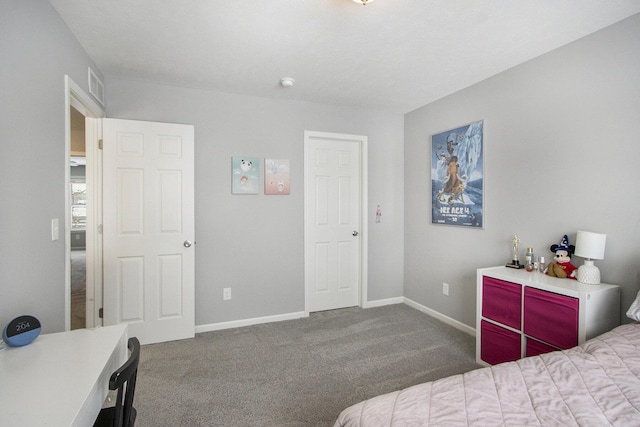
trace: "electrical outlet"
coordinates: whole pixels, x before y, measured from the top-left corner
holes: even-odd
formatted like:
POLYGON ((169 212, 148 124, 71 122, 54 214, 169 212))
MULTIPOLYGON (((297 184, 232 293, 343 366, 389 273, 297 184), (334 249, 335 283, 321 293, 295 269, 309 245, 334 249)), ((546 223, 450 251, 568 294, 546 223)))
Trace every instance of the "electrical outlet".
POLYGON ((223 291, 223 300, 231 300, 231 288, 224 288, 223 291))
POLYGON ((55 241, 59 239, 59 218, 55 218, 51 220, 51 241, 55 241))
POLYGON ((449 284, 445 282, 443 282, 443 284, 442 293, 447 296, 449 296, 449 284))

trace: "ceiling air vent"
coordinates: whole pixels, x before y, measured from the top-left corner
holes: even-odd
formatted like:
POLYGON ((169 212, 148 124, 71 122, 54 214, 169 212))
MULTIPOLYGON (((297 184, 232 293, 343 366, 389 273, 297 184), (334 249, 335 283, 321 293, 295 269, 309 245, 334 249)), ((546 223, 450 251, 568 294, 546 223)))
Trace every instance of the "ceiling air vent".
POLYGON ((100 104, 104 106, 104 84, 93 71, 90 66, 88 69, 88 80, 89 92, 100 104))

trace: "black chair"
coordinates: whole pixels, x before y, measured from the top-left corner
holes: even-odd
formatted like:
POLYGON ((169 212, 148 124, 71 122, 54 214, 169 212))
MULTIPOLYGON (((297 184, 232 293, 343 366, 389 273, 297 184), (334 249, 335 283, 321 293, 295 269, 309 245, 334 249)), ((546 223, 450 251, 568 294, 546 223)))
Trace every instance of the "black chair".
POLYGON ((101 409, 93 427, 134 427, 137 412, 133 405, 133 401, 139 360, 140 356, 140 343, 136 336, 128 339, 128 347, 130 351, 130 355, 127 361, 117 370, 112 374, 109 384, 109 390, 117 390, 117 397, 115 406, 101 409))

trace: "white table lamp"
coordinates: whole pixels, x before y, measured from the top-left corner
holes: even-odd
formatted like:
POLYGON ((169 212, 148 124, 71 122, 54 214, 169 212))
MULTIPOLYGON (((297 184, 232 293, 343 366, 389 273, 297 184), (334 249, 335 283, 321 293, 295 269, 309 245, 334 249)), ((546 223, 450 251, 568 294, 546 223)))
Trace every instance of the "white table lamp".
POLYGON ((606 239, 606 234, 602 234, 585 231, 578 231, 576 236, 575 255, 585 258, 584 264, 578 268, 577 279, 579 282, 587 284, 600 284, 600 271, 594 264, 594 259, 603 259, 604 255, 606 239))

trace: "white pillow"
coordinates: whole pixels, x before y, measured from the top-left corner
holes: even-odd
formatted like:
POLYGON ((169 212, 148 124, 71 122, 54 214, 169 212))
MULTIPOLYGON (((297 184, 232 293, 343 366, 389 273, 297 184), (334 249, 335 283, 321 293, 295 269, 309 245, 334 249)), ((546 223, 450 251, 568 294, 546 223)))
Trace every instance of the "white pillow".
POLYGON ((635 299, 626 313, 626 316, 631 319, 636 321, 640 321, 640 291, 639 291, 635 299))

